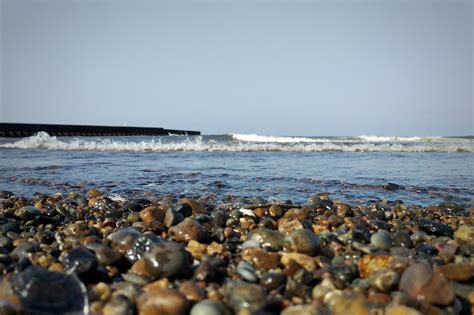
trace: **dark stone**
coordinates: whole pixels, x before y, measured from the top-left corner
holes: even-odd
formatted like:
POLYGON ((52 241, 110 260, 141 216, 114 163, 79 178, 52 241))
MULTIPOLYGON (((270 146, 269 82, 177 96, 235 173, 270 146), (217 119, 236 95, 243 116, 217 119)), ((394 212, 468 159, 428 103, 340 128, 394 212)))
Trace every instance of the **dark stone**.
POLYGON ((287 279, 285 275, 282 273, 268 272, 270 273, 267 273, 261 277, 260 284, 264 287, 269 290, 274 290, 279 288, 283 288, 285 284, 287 279))
POLYGON ((153 248, 145 253, 143 257, 148 267, 148 269, 154 279, 158 279, 162 277, 176 278, 185 277, 189 275, 191 271, 192 257, 190 253, 184 249, 184 248, 181 244, 174 242, 164 242, 154 246, 153 248))
POLYGON ((352 237, 353 241, 362 242, 360 243, 368 244, 370 241, 370 236, 371 238, 370 232, 368 228, 362 225, 354 225, 352 229, 352 237))
POLYGON ((452 228, 448 225, 434 221, 425 219, 420 219, 418 224, 419 224, 420 229, 424 231, 429 234, 433 234, 437 236, 446 236, 452 238, 453 238, 454 234, 452 228))
POLYGON ((0 236, 0 246, 6 248, 11 249, 13 247, 13 243, 11 239, 5 236, 0 236))
POLYGON ((86 277, 93 274, 96 270, 98 265, 98 261, 95 255, 89 250, 85 247, 78 247, 66 253, 63 260, 64 267, 69 270, 72 270, 78 274, 81 278, 86 277))
POLYGON ((454 214, 463 211, 463 209, 459 204, 452 202, 444 202, 438 205, 438 207, 446 214, 454 214))
POLYGON ((145 198, 139 198, 132 201, 135 203, 140 204, 144 206, 147 206, 151 204, 151 201, 145 198))
POLYGON ((227 216, 224 212, 220 211, 216 211, 211 214, 213 227, 214 226, 225 227, 227 218, 227 216))
POLYGON ((128 202, 130 203, 127 203, 123 206, 122 211, 131 212, 140 212, 142 209, 143 211, 143 205, 138 203, 132 202, 128 202))
POLYGON ((120 253, 126 257, 129 261, 133 263, 139 259, 149 250, 155 245, 161 241, 158 237, 150 235, 144 235, 139 231, 133 228, 129 227, 130 228, 125 228, 113 233, 107 237, 112 241, 112 248, 120 253))
POLYGON ((412 241, 408 232, 402 231, 396 231, 392 236, 392 242, 394 247, 401 247, 412 248, 413 246, 412 241))
POLYGON ((7 191, 0 191, 0 198, 8 199, 9 198, 13 196, 14 195, 13 192, 7 191))
POLYGON ((329 210, 332 210, 333 204, 332 200, 324 199, 319 202, 319 207, 329 210))
POLYGON ((419 252, 417 253, 421 253, 431 256, 437 255, 438 251, 434 246, 424 243, 420 243, 414 248, 419 252))
POLYGON ((200 281, 211 282, 216 282, 218 283, 222 281, 225 272, 225 268, 221 268, 221 263, 219 259, 214 257, 204 256, 201 262, 195 271, 194 278, 200 281))
POLYGON ((358 275, 358 271, 356 266, 354 265, 341 264, 339 265, 332 265, 329 270, 334 279, 339 281, 339 284, 343 286, 341 287, 343 288, 352 282, 358 275))
POLYGON ((367 212, 367 217, 368 215, 369 220, 381 220, 379 221, 385 220, 386 216, 385 215, 385 211, 380 209, 381 208, 373 208, 367 212))
POLYGON ((377 219, 373 219, 375 220, 370 220, 368 221, 368 225, 373 229, 377 230, 381 229, 385 230, 390 231, 391 228, 390 224, 389 224, 385 221, 377 219))
POLYGON ((175 207, 174 212, 176 212, 180 213, 183 217, 188 217, 192 215, 192 208, 189 204, 185 203, 186 204, 179 204, 175 207))
POLYGON ((465 243, 461 244, 459 249, 462 254, 467 257, 473 257, 474 255, 474 243, 465 243))
POLYGON ((168 208, 166 212, 164 222, 166 227, 170 227, 178 224, 184 220, 184 218, 182 214, 173 210, 172 208, 168 208))
POLYGON ((267 203, 263 198, 259 197, 255 197, 254 199, 253 197, 251 201, 252 205, 257 206, 261 206, 266 204, 267 203))
POLYGON ((11 256, 18 259, 19 258, 30 253, 34 253, 40 251, 39 244, 35 242, 30 242, 32 243, 27 243, 17 247, 11 252, 11 256))
POLYGON ((20 232, 20 224, 15 220, 3 217, 0 217, 0 233, 15 232, 20 232))
POLYGON ((384 185, 384 189, 386 190, 393 191, 398 190, 402 190, 406 188, 402 185, 397 184, 393 183, 388 183, 384 185))
POLYGON ((227 238, 223 245, 225 250, 230 252, 235 253, 237 249, 238 245, 239 245, 243 242, 238 238, 236 237, 232 237, 228 239, 227 238))
POLYGON ((17 294, 26 313, 31 314, 82 314, 87 303, 87 297, 86 290, 82 283, 73 275, 68 275, 64 273, 52 272, 42 268, 36 267, 30 267, 18 273, 13 274, 11 282, 13 290, 17 294))

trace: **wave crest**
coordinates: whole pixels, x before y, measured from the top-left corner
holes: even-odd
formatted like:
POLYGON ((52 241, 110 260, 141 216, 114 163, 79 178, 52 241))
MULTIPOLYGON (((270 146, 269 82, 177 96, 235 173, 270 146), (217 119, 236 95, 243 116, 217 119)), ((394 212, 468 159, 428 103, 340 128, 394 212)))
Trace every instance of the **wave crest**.
POLYGON ((238 141, 255 142, 261 142, 284 143, 302 143, 325 142, 329 142, 329 140, 323 139, 312 138, 302 137, 295 137, 273 136, 269 136, 253 134, 229 134, 233 139, 238 141))
MULTIPOLYGON (((110 139, 88 140, 76 138, 64 141, 51 136, 44 132, 40 132, 36 135, 11 143, 0 144, 0 148, 67 150, 100 151, 113 151, 118 152, 122 151, 143 152, 177 152, 181 151, 192 152, 316 152, 433 152, 474 152, 474 147, 471 141, 466 142, 408 143, 396 142, 392 143, 380 142, 352 142, 337 140, 320 142, 316 141, 308 143, 303 141, 293 142, 272 142, 246 141, 242 140, 236 141, 218 141, 208 136, 199 136, 172 138, 161 138, 142 141, 122 141, 110 139)), ((287 138, 291 139, 294 137, 282 137, 287 138)))
POLYGON ((436 136, 430 136, 432 137, 424 136, 414 136, 410 137, 396 136, 382 136, 366 135, 362 135, 355 138, 363 141, 374 142, 424 142, 441 141, 446 138, 436 136))

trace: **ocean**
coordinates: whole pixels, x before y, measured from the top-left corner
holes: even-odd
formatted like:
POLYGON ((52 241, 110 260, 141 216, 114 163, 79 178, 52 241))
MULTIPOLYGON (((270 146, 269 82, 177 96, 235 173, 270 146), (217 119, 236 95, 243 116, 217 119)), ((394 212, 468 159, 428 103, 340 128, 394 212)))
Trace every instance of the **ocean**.
POLYGON ((392 137, 370 136, 344 137, 289 137, 248 134, 236 134, 189 136, 139 137, 52 137, 43 132, 24 139, 0 138, 0 190, 11 191, 18 195, 31 196, 37 193, 52 194, 74 191, 83 192, 95 187, 113 198, 150 193, 157 195, 192 196, 210 195, 220 201, 231 195, 246 198, 260 197, 269 200, 290 200, 296 203, 303 203, 314 193, 328 192, 332 200, 340 200, 352 203, 367 203, 384 200, 402 200, 408 204, 430 205, 449 200, 473 207, 474 167, 474 137, 392 137), (403 186, 398 189, 388 190, 385 186, 388 182, 403 186))

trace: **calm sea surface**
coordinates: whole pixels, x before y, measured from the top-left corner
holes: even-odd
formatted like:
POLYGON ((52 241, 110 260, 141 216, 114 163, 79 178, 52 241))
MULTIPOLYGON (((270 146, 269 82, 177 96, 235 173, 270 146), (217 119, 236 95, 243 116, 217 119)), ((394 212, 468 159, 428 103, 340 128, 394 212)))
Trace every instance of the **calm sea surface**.
POLYGON ((37 192, 50 194, 74 191, 84 192, 93 187, 114 195, 142 195, 145 191, 158 194, 193 195, 215 194, 218 199, 230 194, 245 197, 262 197, 268 200, 283 200, 290 199, 294 202, 303 202, 312 194, 318 192, 330 192, 332 200, 339 199, 352 203, 384 199, 391 200, 400 199, 409 204, 434 204, 444 201, 453 201, 472 206, 474 179, 474 150, 472 138, 407 137, 284 137, 230 134, 225 135, 190 137, 179 136, 159 137, 57 138, 41 133, 33 137, 22 139, 12 139, 0 138, 0 190, 8 190, 18 194, 30 196, 37 192), (405 186, 404 190, 388 191, 383 188, 388 181, 405 186))

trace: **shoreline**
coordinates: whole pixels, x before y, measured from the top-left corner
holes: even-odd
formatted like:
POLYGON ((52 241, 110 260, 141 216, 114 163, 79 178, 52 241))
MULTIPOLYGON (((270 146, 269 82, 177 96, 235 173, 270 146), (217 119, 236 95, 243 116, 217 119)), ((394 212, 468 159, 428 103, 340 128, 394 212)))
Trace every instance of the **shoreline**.
POLYGON ((355 315, 378 311, 387 314, 421 314, 428 313, 467 314, 473 311, 474 295, 474 210, 449 201, 432 207, 408 206, 401 201, 358 205, 333 201, 325 193, 310 195, 306 204, 293 204, 289 201, 267 203, 263 198, 243 199, 231 196, 219 201, 208 195, 194 199, 189 198, 173 199, 170 195, 158 197, 151 194, 112 200, 95 188, 82 195, 75 193, 47 195, 38 194, 30 198, 16 196, 8 192, 0 192, 0 309, 8 314, 25 312, 63 312, 110 315, 115 313, 162 314, 345 314, 349 308, 355 315))

